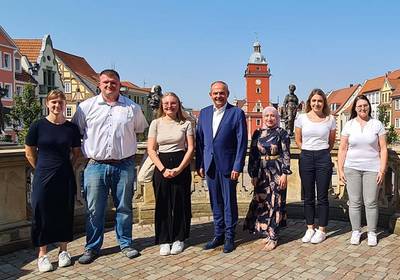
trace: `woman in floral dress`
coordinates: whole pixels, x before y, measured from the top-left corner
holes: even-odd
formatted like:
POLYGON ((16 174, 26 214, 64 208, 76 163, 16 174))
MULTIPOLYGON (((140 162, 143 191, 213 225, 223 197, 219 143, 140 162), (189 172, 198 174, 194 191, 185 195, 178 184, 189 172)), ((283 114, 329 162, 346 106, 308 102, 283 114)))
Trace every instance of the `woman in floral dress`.
POLYGON ((274 249, 277 245, 279 227, 284 215, 283 211, 287 184, 287 176, 291 174, 290 167, 290 139, 287 133, 283 128, 279 127, 280 119, 277 110, 273 107, 267 107, 262 111, 263 121, 263 128, 255 131, 252 137, 248 167, 248 172, 251 178, 254 189, 253 199, 250 203, 248 212, 245 219, 244 228, 248 230, 252 233, 259 233, 265 237, 265 245, 264 249, 269 251, 274 249))

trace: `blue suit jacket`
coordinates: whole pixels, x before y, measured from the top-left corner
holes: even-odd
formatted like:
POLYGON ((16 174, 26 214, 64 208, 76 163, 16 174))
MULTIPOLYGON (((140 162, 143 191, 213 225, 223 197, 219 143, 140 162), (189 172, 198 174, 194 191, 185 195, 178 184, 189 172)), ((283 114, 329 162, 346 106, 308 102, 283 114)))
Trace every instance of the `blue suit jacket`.
POLYGON ((207 174, 211 168, 215 168, 225 175, 230 175, 233 169, 238 172, 243 172, 244 163, 247 147, 247 126, 244 112, 240 109, 228 103, 222 119, 214 139, 213 136, 212 126, 213 112, 213 106, 209 106, 201 110, 196 130, 196 169, 203 168, 207 174), (210 164, 214 161, 215 165, 210 164))

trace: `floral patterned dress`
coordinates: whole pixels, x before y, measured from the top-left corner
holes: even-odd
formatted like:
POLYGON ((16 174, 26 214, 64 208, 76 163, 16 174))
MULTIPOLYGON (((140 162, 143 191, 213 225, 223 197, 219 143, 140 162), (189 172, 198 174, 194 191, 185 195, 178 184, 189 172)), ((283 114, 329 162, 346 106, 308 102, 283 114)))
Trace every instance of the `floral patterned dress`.
POLYGON ((253 233, 257 232, 275 241, 278 239, 278 234, 279 226, 284 216, 286 195, 286 190, 281 190, 279 186, 279 179, 282 174, 291 174, 290 167, 290 139, 286 131, 279 127, 256 130, 252 137, 248 167, 248 172, 251 178, 258 178, 257 183, 254 189, 254 194, 247 213, 243 227, 253 233))

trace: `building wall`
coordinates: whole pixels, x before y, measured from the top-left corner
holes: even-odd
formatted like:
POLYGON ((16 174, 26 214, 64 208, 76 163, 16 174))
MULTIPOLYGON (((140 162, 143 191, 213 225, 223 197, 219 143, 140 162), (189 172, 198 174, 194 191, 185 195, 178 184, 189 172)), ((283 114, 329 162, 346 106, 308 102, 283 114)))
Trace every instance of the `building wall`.
POLYGON ((130 88, 125 92, 122 94, 127 97, 136 103, 141 106, 143 112, 148 122, 150 122, 153 118, 151 109, 149 106, 147 98, 148 94, 141 91, 135 91, 134 89, 130 88))
POLYGON ((79 103, 95 95, 85 84, 81 82, 79 78, 57 57, 56 58, 57 62, 61 80, 62 80, 64 87, 64 91, 67 98, 67 102, 65 115, 68 120, 71 120, 77 109, 79 103))
POLYGON ((270 105, 270 91, 269 70, 267 64, 248 64, 247 67, 245 76, 246 82, 246 98, 247 104, 245 112, 246 113, 248 128, 248 134, 250 138, 254 131, 255 130, 262 126, 262 109, 270 105))
MULTIPOLYGON (((40 66, 37 73, 33 75, 33 76, 38 83, 38 85, 36 88, 36 93, 39 97, 39 101, 42 106, 42 114, 45 115, 47 114, 47 110, 45 104, 45 99, 48 93, 52 88, 44 87, 44 70, 49 70, 54 72, 54 88, 57 88, 61 90, 64 90, 63 84, 61 80, 60 74, 58 68, 58 64, 55 58, 55 55, 52 46, 51 37, 48 35, 43 38, 42 49, 37 60, 40 66)), ((28 71, 28 69, 25 70, 28 71)))
POLYGON ((388 127, 389 127, 393 124, 392 119, 392 104, 391 99, 392 89, 390 85, 387 80, 386 78, 383 86, 380 92, 380 103, 388 106, 386 112, 387 115, 389 115, 389 122, 388 127))
POLYGON ((14 49, 6 46, 0 45, 0 85, 1 87, 5 87, 6 85, 10 87, 10 95, 2 98, 2 102, 5 107, 11 107, 12 105, 13 100, 12 98, 15 87, 14 61, 14 49), (8 67, 4 66, 4 58, 6 54, 9 59, 9 63, 8 67))
POLYGON ((391 122, 392 120, 392 125, 394 125, 395 129, 398 134, 400 134, 400 96, 396 96, 392 101, 392 117, 391 122))

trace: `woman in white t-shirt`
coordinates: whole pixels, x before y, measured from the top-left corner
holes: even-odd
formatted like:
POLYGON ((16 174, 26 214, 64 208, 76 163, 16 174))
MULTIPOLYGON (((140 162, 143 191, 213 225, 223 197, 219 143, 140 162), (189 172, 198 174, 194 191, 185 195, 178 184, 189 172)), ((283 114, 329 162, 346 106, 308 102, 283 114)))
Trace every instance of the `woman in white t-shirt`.
POLYGON ((192 127, 191 122, 185 118, 180 101, 177 95, 171 92, 163 94, 158 112, 158 118, 152 121, 149 130, 147 147, 149 156, 155 165, 153 180, 153 185, 155 197, 155 240, 156 244, 160 244, 160 255, 178 254, 184 250, 184 240, 189 238, 191 218, 191 180, 190 163, 193 157, 194 145, 194 133, 192 127))
POLYGON ((333 164, 331 158, 330 151, 334 145, 336 130, 336 124, 335 119, 331 116, 326 97, 324 93, 321 89, 314 89, 311 92, 306 103, 306 114, 302 114, 297 117, 295 121, 295 140, 297 145, 301 150, 299 161, 299 169, 304 197, 304 213, 307 226, 307 230, 302 240, 303 242, 320 243, 326 239, 326 227, 328 223, 329 212, 328 189, 331 181, 333 164), (316 209, 318 211, 319 223, 318 229, 314 230, 314 222, 316 209), (318 208, 315 207, 315 189, 317 189, 317 196, 318 208))
POLYGON ((350 243, 354 245, 360 244, 361 230, 361 209, 364 200, 368 232, 368 246, 377 246, 376 230, 378 219, 378 185, 382 184, 387 164, 387 149, 385 129, 381 121, 371 118, 371 106, 367 97, 361 95, 356 97, 352 106, 350 119, 345 125, 341 134, 341 139, 338 156, 338 168, 339 178, 346 186, 349 198, 349 215, 352 227, 352 234, 350 243))

